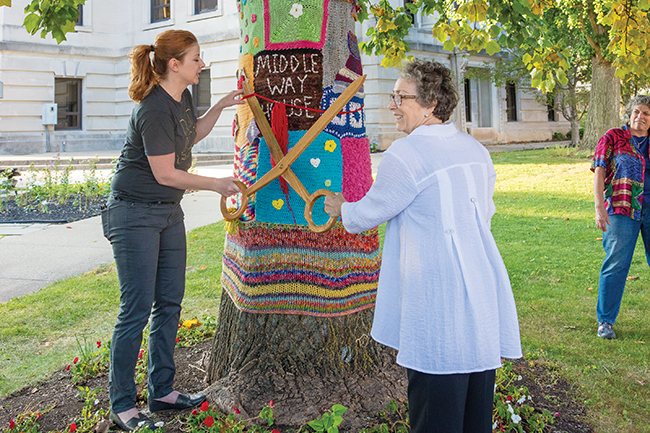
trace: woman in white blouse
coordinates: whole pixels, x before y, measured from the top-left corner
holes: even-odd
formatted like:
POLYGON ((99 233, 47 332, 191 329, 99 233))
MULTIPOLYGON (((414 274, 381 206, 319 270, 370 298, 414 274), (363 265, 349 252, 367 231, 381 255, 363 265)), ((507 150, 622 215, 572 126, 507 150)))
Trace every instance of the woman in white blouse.
POLYGON ((458 101, 450 71, 440 63, 415 60, 406 64, 395 85, 389 108, 395 117, 397 129, 409 136, 395 141, 385 153, 379 166, 375 183, 364 198, 357 202, 346 202, 342 194, 326 197, 325 209, 328 214, 341 217, 345 228, 352 233, 361 232, 387 222, 372 335, 375 340, 398 350, 397 363, 407 368, 411 432, 491 433, 495 370, 501 366, 501 359, 522 357, 516 309, 508 275, 490 230, 490 220, 495 211, 493 197, 496 175, 488 151, 472 137, 459 131, 448 121, 458 101))

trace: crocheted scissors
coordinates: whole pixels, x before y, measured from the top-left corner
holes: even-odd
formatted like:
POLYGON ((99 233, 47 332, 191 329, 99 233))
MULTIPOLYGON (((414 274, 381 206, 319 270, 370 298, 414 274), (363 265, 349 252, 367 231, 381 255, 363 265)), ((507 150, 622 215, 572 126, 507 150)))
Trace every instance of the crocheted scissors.
MULTIPOLYGON (((317 226, 313 221, 312 212, 316 199, 326 195, 333 195, 334 193, 326 189, 320 189, 311 194, 307 191, 290 167, 291 165, 323 130, 339 113, 359 90, 362 86, 367 75, 363 75, 350 84, 346 89, 319 118, 290 150, 284 155, 256 97, 248 97, 247 101, 257 125, 269 148, 273 160, 277 162, 274 167, 259 179, 248 189, 244 183, 238 181, 234 181, 242 192, 241 205, 233 214, 229 212, 226 203, 226 197, 221 198, 221 211, 225 219, 230 221, 238 218, 244 213, 249 196, 258 191, 280 176, 284 178, 305 202, 304 216, 308 223, 309 229, 313 232, 322 233, 331 229, 337 221, 338 217, 330 217, 327 223, 317 226)), ((252 95, 253 91, 247 82, 243 80, 242 84, 245 95, 252 95)))

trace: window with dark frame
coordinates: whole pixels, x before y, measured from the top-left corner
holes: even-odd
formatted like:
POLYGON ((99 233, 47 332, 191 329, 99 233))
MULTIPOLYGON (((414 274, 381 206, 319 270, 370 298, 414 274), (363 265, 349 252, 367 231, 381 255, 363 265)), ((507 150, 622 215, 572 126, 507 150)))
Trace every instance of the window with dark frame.
POLYGON ((195 0, 195 14, 197 14, 214 11, 217 9, 218 1, 219 0, 195 0))
POLYGON ((404 6, 406 10, 406 14, 411 18, 411 22, 414 26, 415 24, 415 17, 413 13, 411 13, 407 6, 407 4, 411 4, 414 3, 414 0, 404 0, 404 6))
POLYGON ((82 102, 81 97, 82 83, 82 79, 64 78, 55 78, 55 102, 57 105, 57 123, 54 130, 81 129, 81 110, 82 102))
POLYGON ((211 84, 210 69, 205 69, 200 72, 198 84, 192 86, 192 95, 193 103, 197 113, 197 117, 202 115, 211 107, 211 84))
POLYGON ((547 111, 548 121, 553 122, 557 121, 556 116, 555 103, 553 95, 547 94, 547 111))
POLYGON ((512 122, 518 121, 517 114, 518 114, 517 105, 517 91, 516 84, 511 81, 506 83, 506 99, 507 121, 512 122))
POLYGON ((151 23, 163 21, 170 19, 171 15, 171 0, 151 0, 151 23))
POLYGON ((468 122, 472 122, 471 98, 471 91, 470 80, 466 78, 464 81, 464 88, 465 110, 465 114, 466 118, 465 121, 468 122))
POLYGON ((76 26, 83 26, 83 5, 79 4, 81 5, 78 5, 78 15, 77 19, 75 23, 76 26))

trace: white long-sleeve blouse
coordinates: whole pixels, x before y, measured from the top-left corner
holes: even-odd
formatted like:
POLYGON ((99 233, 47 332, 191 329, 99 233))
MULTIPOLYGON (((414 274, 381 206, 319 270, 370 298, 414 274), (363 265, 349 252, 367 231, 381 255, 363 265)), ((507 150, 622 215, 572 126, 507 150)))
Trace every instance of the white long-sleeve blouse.
POLYGON ((429 374, 451 374, 477 372, 501 367, 501 358, 518 358, 522 356, 516 308, 507 272, 490 230, 490 221, 495 211, 493 197, 496 175, 488 151, 472 137, 458 131, 452 123, 440 125, 420 126, 407 137, 397 140, 384 154, 378 169, 375 183, 362 200, 342 205, 342 221, 348 231, 355 233, 364 231, 388 221, 384 245, 374 320, 371 335, 378 342, 398 350, 397 363, 405 367, 429 374))

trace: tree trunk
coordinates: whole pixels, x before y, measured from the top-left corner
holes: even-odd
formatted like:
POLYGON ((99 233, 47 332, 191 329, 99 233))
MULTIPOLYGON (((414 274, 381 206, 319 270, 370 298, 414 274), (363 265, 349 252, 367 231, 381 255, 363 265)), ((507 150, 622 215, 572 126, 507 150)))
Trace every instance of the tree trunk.
MULTIPOLYGON (((273 399, 277 424, 297 427, 318 417, 335 403, 348 407, 342 428, 359 430, 393 398, 406 398, 405 370, 395 364, 395 352, 371 340, 370 333, 380 262, 378 230, 349 235, 339 223, 327 233, 310 233, 302 216, 305 203, 291 182, 287 185, 274 180, 240 206, 248 206, 240 221, 230 224, 225 244, 220 315, 206 379, 208 398, 222 410, 230 413, 235 405, 245 417, 256 414, 273 399)), ((355 5, 345 0, 313 0, 297 3, 288 0, 238 1, 241 35, 240 75, 251 83, 280 146, 293 147, 319 116, 305 107, 327 109, 353 80, 363 74, 355 31, 355 5)), ((362 109, 364 93, 359 90, 342 113, 325 128, 290 167, 294 175, 310 193, 322 188, 342 192, 348 202, 360 200, 372 184, 371 160, 362 109)), ((271 155, 248 106, 238 105, 235 129, 235 174, 249 187, 272 168, 271 155)), ((329 220, 320 201, 313 209, 313 218, 318 226, 329 220)))
POLYGON ((334 404, 341 404, 349 408, 342 428, 357 430, 367 425, 367 420, 385 408, 390 399, 405 398, 407 381, 404 369, 395 364, 395 351, 375 342, 369 335, 374 309, 367 309, 354 314, 333 318, 323 318, 299 315, 259 314, 242 312, 234 304, 225 290, 222 295, 219 320, 206 379, 210 385, 206 390, 210 400, 214 402, 224 411, 229 412, 236 406, 245 417, 257 414, 270 400, 274 401, 276 422, 285 426, 299 426, 318 417, 334 404))
POLYGON ((614 75, 616 68, 612 65, 610 61, 594 56, 592 60, 592 75, 590 99, 583 140, 581 147, 587 149, 595 149, 599 140, 606 131, 612 128, 620 126, 620 79, 614 75))
POLYGON ((570 121, 571 125, 571 147, 575 147, 579 146, 581 142, 580 137, 580 121, 576 118, 575 118, 570 121))

